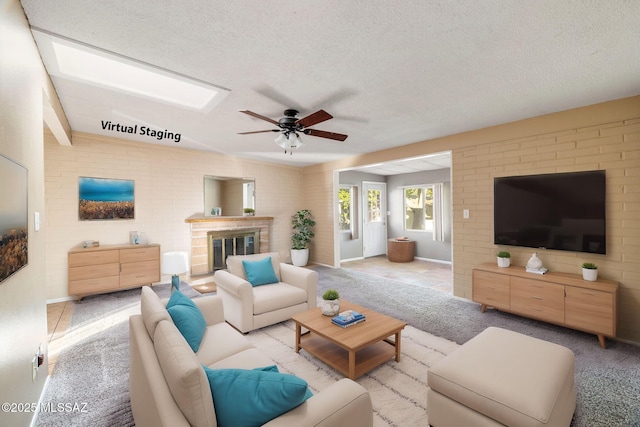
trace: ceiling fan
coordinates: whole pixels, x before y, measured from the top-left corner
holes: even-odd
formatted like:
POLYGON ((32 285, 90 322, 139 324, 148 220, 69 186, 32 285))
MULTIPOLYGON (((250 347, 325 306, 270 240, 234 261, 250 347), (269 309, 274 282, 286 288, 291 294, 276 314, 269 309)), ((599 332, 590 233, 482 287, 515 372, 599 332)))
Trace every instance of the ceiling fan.
POLYGON ((340 141, 345 141, 348 135, 314 129, 310 129, 309 127, 333 118, 333 116, 323 110, 319 110, 309 115, 302 118, 297 118, 299 112, 294 109, 285 109, 284 116, 277 121, 272 119, 248 110, 240 110, 240 112, 276 125, 279 129, 274 129, 244 132, 238 133, 242 135, 269 132, 278 132, 281 134, 276 138, 275 142, 287 152, 292 153, 292 149, 299 147, 303 144, 298 133, 340 141))

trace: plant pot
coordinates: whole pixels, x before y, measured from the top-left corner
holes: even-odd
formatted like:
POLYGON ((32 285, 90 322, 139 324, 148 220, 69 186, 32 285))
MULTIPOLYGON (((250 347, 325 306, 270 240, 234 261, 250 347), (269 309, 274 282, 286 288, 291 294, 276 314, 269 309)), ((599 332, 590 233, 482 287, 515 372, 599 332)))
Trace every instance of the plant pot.
POLYGON ((507 258, 497 257, 497 263, 499 267, 509 267, 510 265, 510 258, 507 258))
POLYGON ((597 269, 590 269, 582 268, 582 271, 583 279, 587 281, 597 281, 598 271, 597 269))
POLYGON ((321 300, 320 305, 322 314, 328 316, 335 316, 339 314, 340 310, 340 303, 339 298, 335 300, 321 300))
POLYGON ((309 249, 307 248, 305 249, 291 249, 291 260, 293 265, 296 266, 306 266, 308 262, 309 254, 309 249))

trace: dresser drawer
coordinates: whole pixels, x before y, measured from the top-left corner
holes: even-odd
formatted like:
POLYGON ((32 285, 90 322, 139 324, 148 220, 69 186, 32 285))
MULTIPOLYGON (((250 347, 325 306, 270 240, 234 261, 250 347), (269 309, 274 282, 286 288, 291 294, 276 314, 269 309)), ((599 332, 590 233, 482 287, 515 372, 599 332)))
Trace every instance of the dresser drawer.
POLYGON ((160 280, 160 263, 157 259, 155 260, 122 264, 120 274, 120 287, 133 287, 133 286, 149 284, 160 280))
POLYGON ((101 264, 69 268, 69 281, 73 281, 110 276, 118 276, 120 272, 120 264, 116 263, 110 264, 101 264))
POLYGON ((75 280, 69 281, 69 295, 80 295, 98 293, 105 291, 111 291, 118 288, 119 280, 119 275, 107 277, 99 277, 81 280, 75 280))
POLYGON ((616 334, 616 322, 614 310, 614 294, 595 290, 566 286, 565 314, 565 323, 569 326, 576 327, 588 331, 602 334, 614 337, 616 334))
POLYGON ((123 263, 137 262, 141 261, 158 260, 159 258, 159 247, 140 247, 142 248, 122 249, 120 252, 120 262, 123 263))
POLYGON ((493 307, 507 310, 510 306, 510 299, 509 276, 505 275, 482 271, 473 270, 473 280, 472 284, 473 290, 473 301, 493 307))
POLYGON ((564 323, 564 286, 561 285, 516 277, 511 277, 511 312, 518 314, 523 314, 535 318, 551 322, 560 323, 564 323))
POLYGON ((119 262, 120 252, 119 250, 105 250, 101 251, 75 252, 69 254, 68 259, 69 267, 74 267, 95 265, 104 264, 117 263, 119 262))

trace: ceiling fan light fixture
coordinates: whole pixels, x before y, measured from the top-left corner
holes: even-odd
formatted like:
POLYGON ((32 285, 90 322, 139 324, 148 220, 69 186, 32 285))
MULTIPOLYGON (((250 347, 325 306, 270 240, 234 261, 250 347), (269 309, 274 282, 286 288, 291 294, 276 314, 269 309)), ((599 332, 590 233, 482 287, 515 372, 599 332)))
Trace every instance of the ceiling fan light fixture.
POLYGON ((274 142, 279 146, 284 149, 285 154, 287 153, 292 154, 293 148, 298 148, 305 144, 296 132, 283 132, 278 135, 274 142))

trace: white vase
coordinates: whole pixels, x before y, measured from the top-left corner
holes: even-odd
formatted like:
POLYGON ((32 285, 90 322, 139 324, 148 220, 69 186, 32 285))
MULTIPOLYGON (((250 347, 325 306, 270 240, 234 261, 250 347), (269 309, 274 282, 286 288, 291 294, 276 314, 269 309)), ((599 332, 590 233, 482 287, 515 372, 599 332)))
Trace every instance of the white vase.
POLYGON ((507 258, 497 257, 497 263, 499 267, 509 267, 510 265, 510 258, 507 258))
POLYGON ((597 269, 590 269, 582 268, 582 271, 583 279, 587 281, 597 281, 598 271, 597 269))
POLYGON ((305 249, 291 249, 290 254, 291 252, 291 260, 293 265, 296 266, 306 266, 308 262, 309 254, 309 249, 307 248, 305 249))
POLYGON ((335 300, 322 300, 320 304, 322 314, 328 316, 335 316, 339 314, 340 310, 340 303, 339 298, 335 300))

